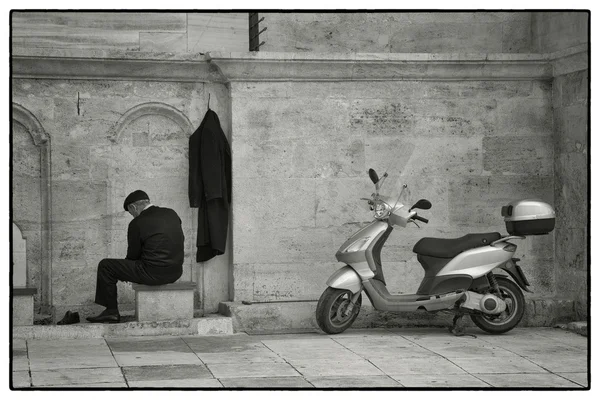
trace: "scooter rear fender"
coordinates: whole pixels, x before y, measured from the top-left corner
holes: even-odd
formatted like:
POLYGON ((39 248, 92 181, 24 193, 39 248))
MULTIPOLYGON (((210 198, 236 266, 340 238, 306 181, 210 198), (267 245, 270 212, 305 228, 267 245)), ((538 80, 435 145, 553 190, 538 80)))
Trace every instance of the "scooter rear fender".
POLYGON ((360 276, 350 266, 346 265, 338 270, 327 280, 326 284, 331 287, 339 289, 350 290, 354 294, 360 292, 363 288, 360 276))
POLYGON ((528 287, 529 283, 522 270, 518 265, 511 260, 502 266, 500 268, 507 272, 518 285, 526 292, 533 293, 528 287))

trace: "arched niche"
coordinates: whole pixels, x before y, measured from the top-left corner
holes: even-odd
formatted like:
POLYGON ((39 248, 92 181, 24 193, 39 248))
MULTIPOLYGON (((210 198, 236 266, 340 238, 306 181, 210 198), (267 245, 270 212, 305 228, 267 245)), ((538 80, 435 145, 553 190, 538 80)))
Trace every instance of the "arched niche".
POLYGON ((39 269, 40 275, 39 291, 40 295, 39 301, 43 313, 52 307, 51 268, 52 253, 51 248, 51 159, 50 146, 51 142, 50 137, 42 125, 32 112, 21 105, 16 103, 12 103, 12 121, 21 125, 31 136, 36 147, 39 147, 40 167, 40 211, 39 232, 41 252, 39 269))
POLYGON ((122 115, 121 117, 109 132, 109 139, 114 143, 118 142, 121 135, 127 126, 136 120, 144 116, 151 115, 157 115, 165 117, 171 120, 179 126, 186 132, 193 132, 193 126, 187 117, 183 113, 173 106, 159 102, 146 102, 132 108, 122 115))

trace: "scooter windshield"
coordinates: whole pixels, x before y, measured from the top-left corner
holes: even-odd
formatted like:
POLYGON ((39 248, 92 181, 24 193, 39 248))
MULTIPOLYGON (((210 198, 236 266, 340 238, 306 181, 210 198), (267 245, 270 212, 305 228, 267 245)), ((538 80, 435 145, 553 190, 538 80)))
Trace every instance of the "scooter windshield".
POLYGON ((373 210, 375 219, 385 219, 396 213, 400 210, 404 208, 404 202, 407 201, 407 195, 409 195, 406 184, 402 183, 400 171, 395 169, 387 170, 380 178, 374 169, 369 169, 369 175, 375 186, 376 190, 369 202, 373 210))

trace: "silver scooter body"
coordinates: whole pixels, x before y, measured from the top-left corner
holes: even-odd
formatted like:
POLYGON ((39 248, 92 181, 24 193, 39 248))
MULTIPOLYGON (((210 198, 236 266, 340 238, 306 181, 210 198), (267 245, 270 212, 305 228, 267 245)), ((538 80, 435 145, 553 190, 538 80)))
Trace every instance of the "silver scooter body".
POLYGON ((380 258, 380 251, 395 226, 405 227, 415 220, 428 221, 417 216, 417 212, 397 202, 394 206, 390 206, 391 200, 379 196, 378 192, 380 185, 376 185, 377 191, 368 202, 378 208, 383 203, 386 209, 371 223, 354 234, 342 245, 336 254, 336 259, 346 265, 328 278, 327 285, 333 288, 351 291, 356 299, 364 289, 375 309, 383 311, 393 311, 398 312, 424 310, 429 311, 436 311, 454 308, 460 300, 468 310, 489 313, 503 311, 506 305, 502 299, 492 295, 497 305, 493 310, 485 310, 481 306, 483 295, 468 290, 471 282, 486 276, 496 268, 504 268, 524 290, 528 291, 521 270, 512 262, 516 249, 516 245, 506 242, 511 239, 521 239, 525 237, 513 236, 502 238, 488 245, 464 251, 454 257, 434 275, 448 281, 455 277, 466 283, 460 284, 452 290, 440 293, 409 294, 395 295, 390 294, 382 278, 382 268, 380 258))

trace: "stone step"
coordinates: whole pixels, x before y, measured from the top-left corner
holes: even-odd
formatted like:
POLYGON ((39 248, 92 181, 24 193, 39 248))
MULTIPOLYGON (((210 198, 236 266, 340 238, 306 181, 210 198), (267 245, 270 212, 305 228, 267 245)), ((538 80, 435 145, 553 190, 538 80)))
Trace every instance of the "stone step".
POLYGON ((71 339, 138 336, 187 335, 197 336, 220 335, 229 335, 233 334, 232 318, 217 314, 210 314, 203 317, 183 320, 142 322, 132 321, 113 324, 95 324, 84 322, 68 325, 44 325, 22 326, 13 326, 12 333, 13 339, 71 339))
MULTIPOLYGON (((219 314, 231 316, 234 331, 254 334, 320 330, 317 324, 315 314, 317 301, 275 301, 250 303, 236 302, 223 302, 219 304, 219 314)), ((353 326, 354 328, 397 327, 447 327, 452 325, 452 315, 448 313, 406 312, 383 312, 374 309, 367 297, 363 295, 361 310, 353 326)), ((524 327, 531 327, 554 326, 561 321, 572 321, 576 316, 574 301, 561 299, 533 298, 526 298, 526 309, 525 314, 519 326, 524 327)), ((468 316, 463 319, 465 326, 475 326, 468 316)))

